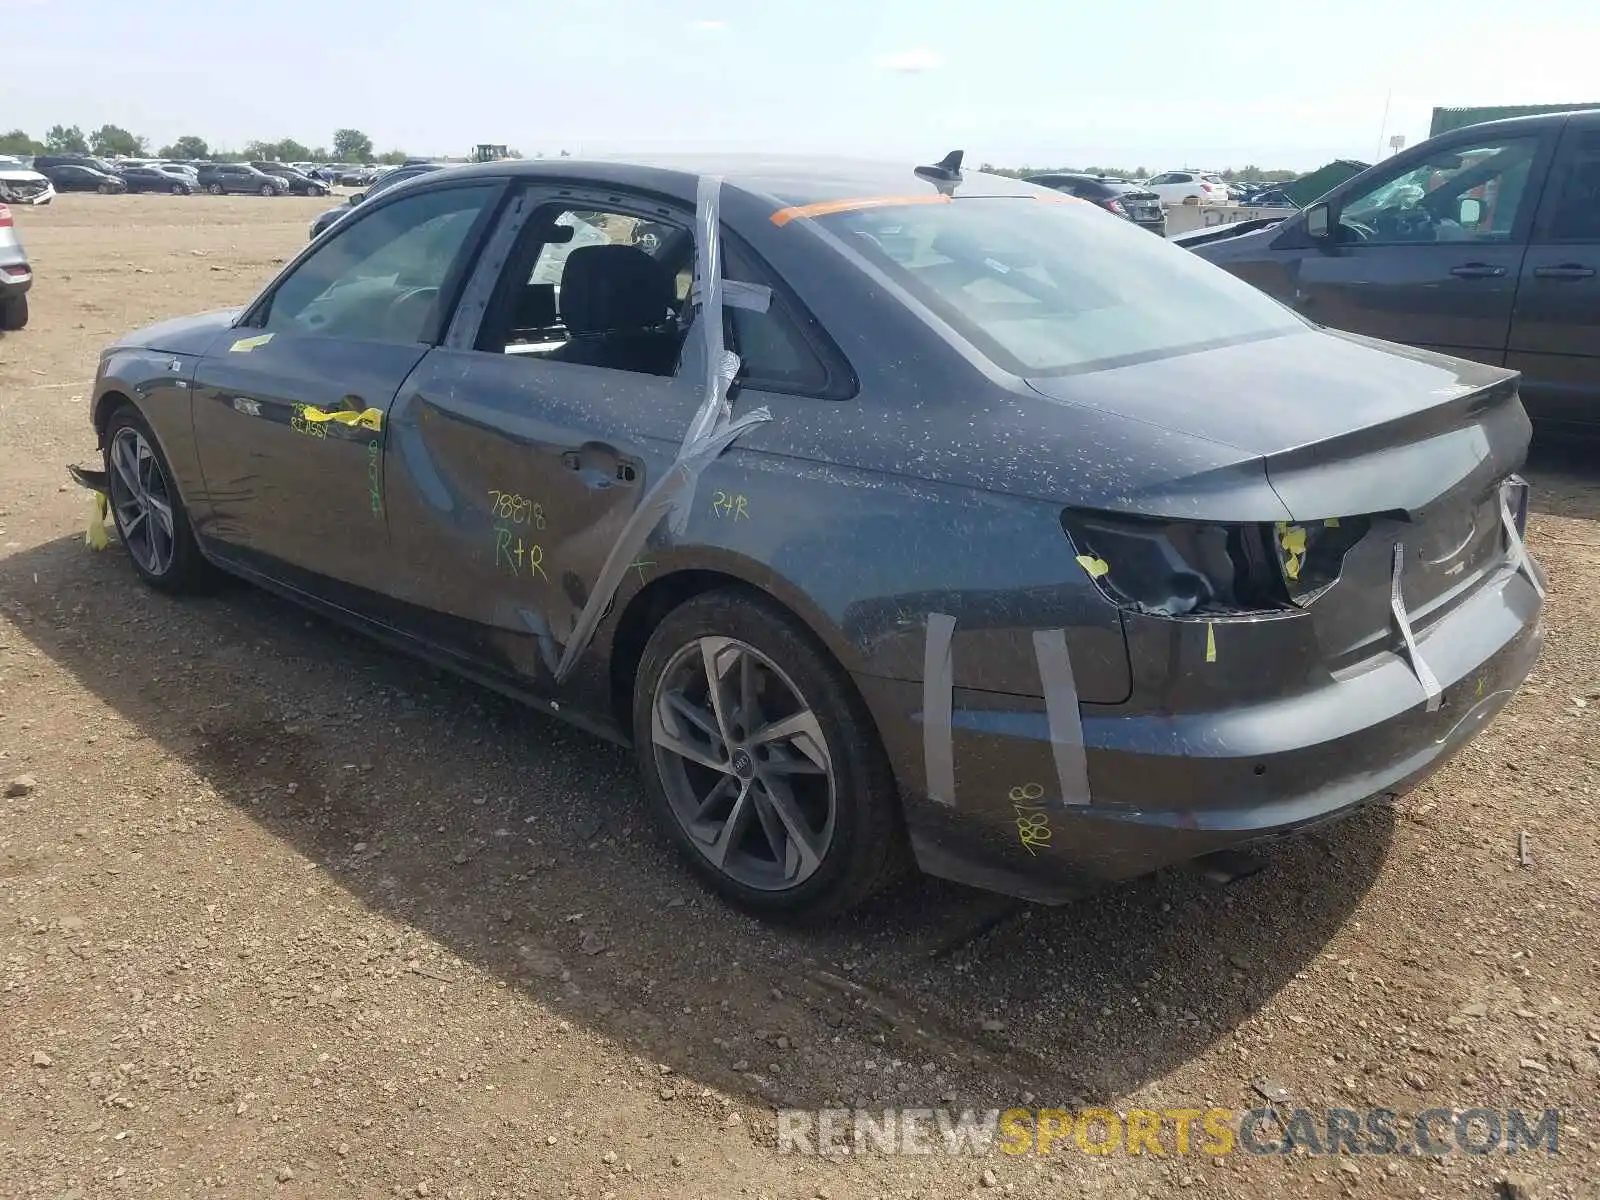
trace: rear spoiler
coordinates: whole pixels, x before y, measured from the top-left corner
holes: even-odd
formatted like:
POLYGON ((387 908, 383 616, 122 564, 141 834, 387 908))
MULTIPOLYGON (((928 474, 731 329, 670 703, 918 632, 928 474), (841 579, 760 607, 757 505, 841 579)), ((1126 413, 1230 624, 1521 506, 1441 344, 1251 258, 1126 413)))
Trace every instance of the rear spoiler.
POLYGON ((1210 227, 1171 236, 1168 241, 1184 247, 1213 243, 1276 226, 1286 218, 1279 217, 1265 217, 1210 227))

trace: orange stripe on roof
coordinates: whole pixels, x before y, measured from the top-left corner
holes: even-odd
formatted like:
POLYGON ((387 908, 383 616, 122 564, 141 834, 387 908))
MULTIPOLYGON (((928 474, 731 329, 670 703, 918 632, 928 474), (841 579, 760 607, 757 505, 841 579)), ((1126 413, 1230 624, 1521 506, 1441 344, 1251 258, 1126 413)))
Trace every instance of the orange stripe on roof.
MULTIPOLYGON (((900 196, 877 196, 846 198, 784 208, 773 213, 770 219, 774 225, 781 227, 796 219, 820 217, 839 213, 898 206, 939 204, 951 202, 953 197, 941 193, 900 196)), ((1041 203, 1064 204, 1086 203, 1081 198, 1060 192, 1050 191, 1031 197, 1041 203)))
POLYGON ((878 196, 847 198, 785 208, 772 213, 771 220, 773 224, 781 227, 796 219, 811 218, 839 213, 884 207, 948 203, 952 198, 941 193, 927 194, 878 196))

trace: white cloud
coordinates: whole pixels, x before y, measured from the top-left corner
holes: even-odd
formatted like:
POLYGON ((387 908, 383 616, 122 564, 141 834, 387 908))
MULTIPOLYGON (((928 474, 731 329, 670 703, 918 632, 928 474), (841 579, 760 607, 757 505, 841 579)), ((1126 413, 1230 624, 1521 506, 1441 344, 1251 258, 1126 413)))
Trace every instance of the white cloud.
POLYGON ((921 73, 940 69, 944 64, 943 56, 929 47, 916 47, 902 51, 879 55, 875 61, 876 66, 884 70, 902 73, 921 73))

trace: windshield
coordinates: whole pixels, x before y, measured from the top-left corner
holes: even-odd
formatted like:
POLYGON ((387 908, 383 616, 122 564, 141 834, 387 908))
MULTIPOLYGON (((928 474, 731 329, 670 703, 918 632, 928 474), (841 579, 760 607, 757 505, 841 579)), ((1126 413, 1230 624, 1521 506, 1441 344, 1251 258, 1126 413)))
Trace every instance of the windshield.
POLYGON ((1030 197, 960 199, 947 203, 851 210, 820 217, 820 223, 893 279, 1002 369, 1027 377, 1089 371, 1304 330, 1305 322, 1275 300, 1199 257, 1084 202, 1039 202, 1030 197))

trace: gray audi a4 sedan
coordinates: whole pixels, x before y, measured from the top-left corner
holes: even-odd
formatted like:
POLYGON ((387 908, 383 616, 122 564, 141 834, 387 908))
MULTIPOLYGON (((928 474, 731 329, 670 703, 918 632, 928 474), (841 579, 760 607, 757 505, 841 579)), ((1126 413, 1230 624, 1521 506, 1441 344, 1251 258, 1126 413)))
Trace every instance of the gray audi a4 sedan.
POLYGON ((768 913, 832 914, 871 895, 905 866, 1041 902, 1287 833, 1404 793, 1454 755, 1511 698, 1539 654, 1544 575, 1523 549, 1527 488, 1517 476, 1531 434, 1513 372, 1319 328, 1221 270, 1083 201, 962 167, 958 153, 929 168, 810 160, 504 162, 436 171, 367 199, 242 308, 158 323, 102 352, 90 412, 106 461, 78 478, 104 493, 134 570, 151 586, 181 592, 221 569, 634 749, 647 805, 690 865, 731 901, 768 913))

